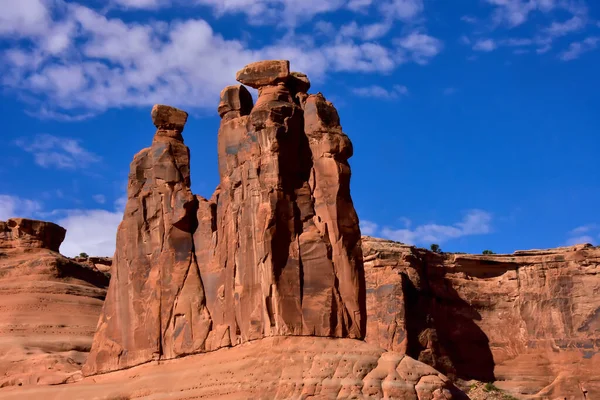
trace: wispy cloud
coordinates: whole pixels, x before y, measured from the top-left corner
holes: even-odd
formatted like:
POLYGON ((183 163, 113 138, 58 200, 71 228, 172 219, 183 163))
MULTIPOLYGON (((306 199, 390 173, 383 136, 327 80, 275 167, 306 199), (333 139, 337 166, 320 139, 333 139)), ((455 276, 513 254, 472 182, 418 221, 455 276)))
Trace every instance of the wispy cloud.
POLYGON ((600 42, 600 37, 594 37, 588 37, 582 41, 576 42, 571 43, 568 49, 560 54, 559 58, 564 61, 571 61, 577 59, 585 53, 595 50, 600 42))
POLYGON ((473 49, 473 50, 483 52, 490 52, 496 49, 498 47, 497 46, 496 42, 492 39, 480 39, 474 44, 473 49))
POLYGON ((411 227, 412 223, 407 219, 404 220, 404 228, 399 229, 388 227, 379 228, 377 224, 367 221, 361 222, 361 229, 365 228, 369 235, 379 235, 385 238, 408 244, 423 245, 434 243, 442 243, 449 240, 467 236, 489 234, 492 230, 492 214, 482 210, 475 209, 467 211, 461 221, 451 225, 443 225, 432 223, 411 227))
POLYGON ((468 15, 466 15, 461 17, 461 21, 462 21, 469 24, 474 24, 478 22, 478 19, 475 17, 468 15))
POLYGON ((593 236, 597 236, 600 240, 600 225, 595 223, 591 223, 586 225, 580 226, 575 228, 568 233, 569 238, 567 240, 565 244, 571 246, 571 245, 591 243, 592 244, 597 243, 593 236))
POLYGON ((5 221, 11 218, 30 218, 35 217, 36 213, 42 210, 42 204, 38 201, 26 199, 11 195, 0 194, 0 221, 5 221))
POLYGON ((360 224, 361 234, 364 235, 373 236, 371 235, 376 235, 378 231, 378 224, 375 223, 371 221, 365 220, 360 220, 360 224))
POLYGON ((372 86, 353 88, 352 91, 353 93, 359 96, 364 97, 368 97, 386 99, 395 99, 404 96, 408 95, 409 92, 407 87, 402 85, 394 85, 389 89, 376 85, 370 85, 372 86))
POLYGON ((36 136, 33 140, 19 139, 15 141, 15 144, 26 152, 33 154, 34 158, 36 164, 44 168, 73 169, 84 167, 96 162, 100 161, 100 157, 84 149, 77 140, 59 137, 47 134, 43 134, 36 136))

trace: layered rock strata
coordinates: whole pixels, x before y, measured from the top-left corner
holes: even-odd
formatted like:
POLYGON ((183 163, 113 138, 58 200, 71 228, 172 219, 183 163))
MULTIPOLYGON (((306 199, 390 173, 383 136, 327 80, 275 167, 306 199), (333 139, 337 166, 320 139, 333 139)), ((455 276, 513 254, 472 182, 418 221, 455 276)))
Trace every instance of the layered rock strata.
POLYGON ((73 375, 80 375, 80 370, 89 350, 108 284, 108 277, 96 269, 73 261, 57 253, 66 232, 63 228, 52 223, 25 219, 10 219, 6 222, 0 221, 0 387, 15 385, 62 383, 73 379, 73 375))
POLYGON ((364 275, 358 222, 349 191, 351 143, 341 128, 337 111, 321 94, 308 95, 310 83, 304 74, 290 72, 288 61, 265 61, 246 66, 237 76, 240 83, 259 89, 257 104, 243 85, 223 89, 218 109, 222 119, 218 137, 220 184, 210 200, 192 194, 190 189, 189 151, 183 142, 182 133, 187 117, 185 112, 166 106, 154 106, 152 117, 157 129, 152 146, 138 153, 131 165, 126 213, 117 233, 117 250, 113 262, 111 283, 92 349, 83 373, 92 374, 125 368, 154 360, 165 360, 188 354, 208 351, 270 336, 318 336, 348 338, 363 338, 366 321, 364 275))
POLYGON ((587 245, 547 250, 520 252, 509 255, 487 255, 439 254, 389 241, 363 237, 367 290, 368 323, 366 341, 387 349, 403 352, 430 365, 456 379, 491 381, 517 397, 590 399, 600 397, 600 268, 600 249, 587 245))
POLYGON ((77 383, 57 386, 36 386, 2 391, 2 398, 6 400, 17 399, 21 400, 34 399, 58 400, 69 399, 93 399, 104 400, 144 398, 189 400, 200 399, 270 400, 305 399, 333 400, 339 399, 454 400, 467 398, 447 378, 431 367, 402 354, 384 351, 376 346, 349 339, 332 339, 316 337, 271 337, 233 348, 225 348, 210 353, 190 356, 181 359, 150 363, 125 370, 86 378, 77 383))

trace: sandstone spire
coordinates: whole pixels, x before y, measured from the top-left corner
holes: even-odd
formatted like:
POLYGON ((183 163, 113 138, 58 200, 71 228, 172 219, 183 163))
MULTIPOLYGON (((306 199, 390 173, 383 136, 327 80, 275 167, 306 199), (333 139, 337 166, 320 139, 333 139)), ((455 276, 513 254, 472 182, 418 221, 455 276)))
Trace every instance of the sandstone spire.
POLYGON ((337 110, 320 94, 307 95, 311 83, 304 74, 290 72, 289 61, 261 61, 248 65, 237 74, 238 81, 259 91, 256 106, 244 85, 230 86, 222 91, 218 110, 222 120, 218 135, 220 184, 210 201, 190 192, 189 153, 181 135, 188 114, 169 106, 154 106, 152 116, 157 129, 152 146, 136 155, 131 167, 126 211, 118 232, 112 279, 92 349, 84 373, 91 374, 128 367, 155 359, 169 359, 185 354, 211 350, 269 336, 292 335, 362 338, 365 332, 365 290, 358 220, 350 198, 348 158, 352 155, 352 145, 340 126, 337 110))

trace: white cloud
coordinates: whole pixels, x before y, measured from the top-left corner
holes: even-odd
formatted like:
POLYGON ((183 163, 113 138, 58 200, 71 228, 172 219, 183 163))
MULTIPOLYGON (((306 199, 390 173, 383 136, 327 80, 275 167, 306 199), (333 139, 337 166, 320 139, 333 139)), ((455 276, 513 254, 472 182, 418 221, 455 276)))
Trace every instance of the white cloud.
POLYGON ((354 11, 361 11, 369 7, 373 2, 373 0, 350 0, 347 5, 347 8, 354 11))
POLYGON ((600 42, 600 37, 588 37, 582 41, 571 43, 568 49, 560 54, 559 58, 564 61, 569 61, 577 59, 583 54, 591 51, 595 50, 600 42))
POLYGON ((98 209, 79 209, 55 210, 45 215, 67 230, 66 237, 60 248, 60 252, 67 256, 75 256, 82 252, 86 253, 93 256, 113 256, 116 246, 116 235, 118 226, 122 220, 125 206, 127 199, 125 196, 118 199, 114 202, 114 210, 98 209))
POLYGON ((29 142, 24 139, 15 140, 15 144, 27 152, 33 154, 36 164, 42 167, 47 168, 53 167, 61 169, 74 169, 88 166, 90 164, 100 161, 100 157, 84 149, 77 140, 45 134, 35 136, 33 141, 29 142))
POLYGON ((569 235, 574 235, 572 236, 588 233, 591 231, 597 230, 599 228, 597 224, 589 224, 587 225, 580 226, 576 228, 575 228, 569 232, 569 235))
POLYGON ((376 223, 366 220, 361 220, 360 222, 360 226, 361 234, 364 235, 372 236, 377 234, 378 230, 378 226, 376 223))
MULTIPOLYGON (((593 235, 600 230, 600 225, 593 223, 588 224, 580 226, 575 228, 568 233, 569 238, 566 243, 566 245, 570 246, 578 244, 584 244, 588 243, 592 244, 596 243, 592 235, 593 235)), ((598 235, 599 240, 600 239, 600 235, 598 235)))
POLYGON ((7 0, 2 0, 2 11, 0 14, 0 35, 36 35, 44 33, 47 30, 50 19, 49 11, 45 1, 41 0, 21 0, 17 1, 7 0))
POLYGON ((473 50, 483 52, 490 52, 496 49, 497 47, 496 42, 492 39, 481 39, 476 42, 473 47, 473 50))
POLYGON ((500 43, 503 45, 511 47, 521 47, 530 46, 534 44, 534 40, 527 38, 511 38, 504 40, 500 43))
POLYGON ((443 46, 441 41, 429 35, 417 32, 414 32, 404 37, 400 38, 394 41, 399 47, 399 48, 407 52, 406 56, 415 62, 422 65, 426 64, 434 57, 441 52, 443 46))
POLYGON ((89 210, 68 210, 63 212, 67 215, 56 222, 67 230, 67 234, 65 240, 59 249, 61 253, 68 256, 75 256, 82 252, 95 256, 113 256, 116 246, 116 235, 117 229, 123 217, 123 211, 89 210))
MULTIPOLYGON (((40 111, 28 111, 32 115, 69 121, 86 119, 109 108, 133 106, 147 106, 157 103, 166 103, 185 108, 214 110, 215 97, 225 85, 234 83, 235 72, 248 63, 262 59, 289 58, 295 70, 301 70, 317 81, 328 74, 340 72, 386 73, 407 62, 426 63, 441 51, 441 41, 420 31, 395 40, 393 48, 372 41, 389 33, 392 24, 388 19, 362 26, 348 26, 348 37, 330 36, 318 44, 310 37, 289 33, 277 41, 254 48, 242 40, 224 38, 202 19, 176 20, 170 23, 153 19, 145 23, 127 21, 106 15, 77 3, 62 3, 60 12, 56 12, 57 2, 36 2, 40 11, 27 19, 35 22, 11 25, 2 29, 14 36, 5 35, 7 44, 0 66, 0 83, 18 93, 36 100, 40 111)), ((271 12, 295 18, 312 18, 316 15, 346 7, 346 1, 311 0, 299 3, 291 0, 267 0, 254 3, 246 0, 198 0, 197 4, 211 7, 218 13, 242 12, 250 16, 259 14, 264 22, 271 12)), ((421 1, 402 1, 386 2, 397 9, 398 18, 406 18, 422 8, 421 1)), ((153 1, 120 0, 119 4, 131 7, 150 8, 165 4, 153 1)), ((320 29, 337 29, 327 22, 321 22, 320 29)), ((10 2, 7 7, 17 13, 17 2, 10 2)))
POLYGON ((169 5, 170 1, 168 0, 111 0, 114 4, 125 8, 140 9, 154 9, 158 8, 162 6, 169 5))
POLYGON ((394 85, 389 89, 376 85, 370 85, 372 86, 353 88, 352 91, 353 93, 359 96, 363 97, 367 97, 387 99, 394 99, 399 97, 408 95, 409 92, 407 87, 402 85, 394 85))
POLYGON ((442 243, 448 240, 454 239, 466 236, 487 234, 491 232, 492 215, 486 211, 480 210, 470 210, 466 214, 462 221, 451 225, 428 224, 416 226, 413 230, 408 226, 402 229, 395 229, 387 227, 383 228, 379 233, 384 237, 393 240, 408 244, 419 244, 442 243))
POLYGON ((0 194, 0 221, 5 221, 11 218, 31 218, 42 209, 41 203, 32 200, 20 198, 16 196, 0 194))
POLYGON ((571 246, 579 244, 586 244, 588 243, 593 244, 594 240, 591 236, 585 235, 581 236, 575 237, 568 239, 566 245, 571 246))
POLYGON ((423 12, 424 8, 423 0, 393 0, 381 3, 380 8, 383 14, 390 18, 396 18, 400 20, 407 21, 413 20, 423 12))
POLYGON ((586 24, 585 20, 579 16, 574 16, 566 21, 561 23, 559 22, 554 22, 544 31, 548 34, 553 37, 559 37, 567 35, 567 34, 581 30, 586 24))
POLYGON ((511 27, 516 27, 526 22, 530 14, 535 11, 547 13, 557 8, 561 8, 573 12, 580 11, 581 7, 576 6, 574 2, 568 1, 546 0, 486 0, 486 2, 496 7, 495 8, 493 17, 497 23, 504 23, 511 27))
POLYGON ((462 21, 469 24, 474 24, 478 22, 478 19, 475 17, 468 15, 466 15, 461 17, 461 21, 462 21))
POLYGON ((350 23, 342 26, 339 30, 339 34, 341 37, 352 38, 362 38, 365 40, 371 40, 383 37, 389 32, 392 27, 391 21, 387 21, 360 26, 354 21, 350 23))

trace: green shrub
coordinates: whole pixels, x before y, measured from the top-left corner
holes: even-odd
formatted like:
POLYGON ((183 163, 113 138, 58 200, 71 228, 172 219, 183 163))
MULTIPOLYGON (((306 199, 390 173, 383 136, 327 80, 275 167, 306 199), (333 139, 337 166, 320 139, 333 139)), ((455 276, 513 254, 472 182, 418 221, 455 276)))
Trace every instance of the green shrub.
POLYGON ((87 253, 83 252, 79 254, 79 257, 83 258, 87 258, 85 259, 89 258, 89 255, 87 253))
POLYGON ((493 251, 489 250, 484 250, 482 254, 487 255, 491 255, 496 254, 493 251))
POLYGON ((431 244, 430 249, 431 251, 440 254, 438 253, 442 253, 442 251, 439 245, 437 244, 431 244))

